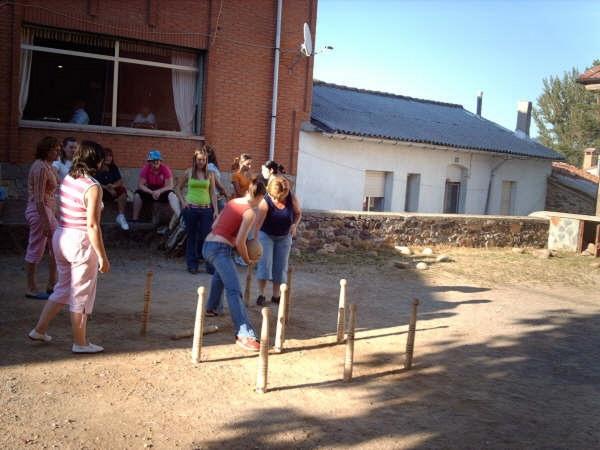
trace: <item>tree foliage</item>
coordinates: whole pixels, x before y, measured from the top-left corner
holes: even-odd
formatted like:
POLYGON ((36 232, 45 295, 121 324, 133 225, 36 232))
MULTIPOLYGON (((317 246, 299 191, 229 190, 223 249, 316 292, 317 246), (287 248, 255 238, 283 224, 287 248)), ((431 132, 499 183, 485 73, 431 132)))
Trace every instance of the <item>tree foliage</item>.
MULTIPOLYGON (((538 140, 545 146, 552 148, 565 156, 568 162, 579 167, 582 162, 584 149, 590 147, 600 147, 600 105, 596 97, 600 96, 600 92, 587 91, 583 85, 577 83, 577 79, 581 74, 575 68, 563 74, 562 78, 555 76, 543 79, 543 92, 537 99, 537 104, 532 113, 539 132, 538 140)), ((600 65, 600 60, 595 60, 593 66, 600 65)))

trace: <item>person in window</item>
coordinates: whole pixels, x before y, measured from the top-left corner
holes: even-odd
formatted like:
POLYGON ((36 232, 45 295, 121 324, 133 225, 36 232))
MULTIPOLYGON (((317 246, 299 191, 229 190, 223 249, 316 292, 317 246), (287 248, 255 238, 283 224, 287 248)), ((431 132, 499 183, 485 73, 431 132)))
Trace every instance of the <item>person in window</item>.
POLYGON ((239 198, 245 195, 250 183, 251 176, 250 171, 252 163, 252 159, 250 155, 244 153, 234 159, 232 166, 232 171, 231 182, 234 188, 234 197, 239 198))
POLYGON ((171 229, 175 226, 180 215, 180 204, 177 196, 173 189, 174 185, 172 172, 168 166, 162 163, 162 157, 160 151, 154 149, 149 151, 147 158, 147 164, 141 169, 137 192, 135 192, 133 210, 133 220, 137 221, 144 203, 153 203, 157 202, 166 203, 168 202, 173 212, 169 227, 171 229))
POLYGON ((132 123, 132 127, 136 128, 153 129, 157 129, 155 115, 151 112, 150 108, 146 106, 143 106, 140 111, 135 117, 132 123))
POLYGON ((261 348, 249 319, 242 298, 242 292, 238 274, 232 259, 234 247, 248 265, 255 262, 249 258, 246 241, 249 233, 253 226, 256 214, 254 209, 264 197, 265 188, 263 183, 256 177, 249 182, 249 186, 244 197, 236 198, 229 201, 213 225, 212 230, 206 238, 203 248, 203 255, 212 270, 214 268, 206 309, 206 316, 215 316, 219 314, 221 298, 224 290, 227 300, 236 338, 236 344, 249 351, 257 352, 261 348))
POLYGON ((47 343, 53 339, 46 332, 51 322, 65 305, 69 305, 73 337, 72 353, 96 353, 104 351, 103 347, 93 344, 87 340, 87 316, 92 313, 95 302, 98 272, 106 273, 111 269, 103 242, 100 223, 102 206, 102 189, 93 177, 102 163, 104 156, 102 147, 93 141, 83 141, 74 156, 72 169, 61 184, 59 197, 60 209, 60 224, 53 235, 52 244, 59 272, 58 280, 55 290, 46 303, 35 327, 28 334, 30 339, 47 343))
POLYGON ((205 239, 211 229, 213 222, 217 215, 217 201, 214 188, 215 184, 214 174, 208 171, 207 153, 205 147, 195 150, 192 162, 192 166, 185 171, 184 175, 179 180, 176 190, 183 208, 183 217, 187 234, 186 249, 186 262, 188 272, 194 274, 198 273, 198 265, 205 239), (183 190, 187 184, 187 195, 183 197, 183 190))
POLYGON ((43 257, 47 247, 57 225, 55 214, 56 203, 55 194, 58 184, 57 174, 51 165, 57 158, 60 147, 58 139, 51 137, 45 137, 38 143, 36 151, 36 158, 30 168, 27 181, 28 191, 28 199, 25 216, 29 229, 29 236, 25 259, 27 276, 27 286, 26 297, 45 301, 53 290, 56 279, 56 267, 54 259, 50 253, 49 258, 49 278, 45 292, 39 292, 36 283, 36 269, 43 257))
POLYGON ((216 189, 219 194, 217 198, 218 212, 222 211, 227 200, 229 196, 221 181, 221 173, 219 169, 216 153, 215 149, 211 146, 207 144, 205 147, 207 153, 208 161, 207 169, 214 174, 215 184, 216 189))
POLYGON ((301 219, 302 213, 299 202, 290 189, 289 181, 282 176, 275 175, 271 177, 267 187, 267 193, 264 198, 259 204, 256 225, 259 239, 263 249, 263 254, 257 265, 257 277, 259 291, 259 295, 256 301, 257 305, 263 305, 266 300, 264 293, 267 280, 272 281, 272 293, 271 302, 279 304, 280 296, 280 285, 286 282, 288 263, 292 240, 296 233, 297 226, 301 219))
POLYGON ((90 120, 88 114, 85 109, 85 102, 80 99, 76 99, 73 104, 73 114, 69 122, 71 123, 83 125, 88 125, 90 120))
POLYGON ((118 208, 118 214, 115 220, 124 231, 129 230, 129 226, 125 217, 125 212, 127 200, 127 191, 124 185, 119 169, 115 163, 112 149, 108 148, 104 148, 105 159, 102 165, 96 173, 96 179, 100 184, 103 190, 104 198, 108 201, 116 201, 118 208))
POLYGON ((69 172, 72 164, 73 155, 78 146, 77 140, 73 137, 68 137, 63 140, 59 158, 51 164, 56 170, 58 174, 59 181, 62 181, 69 172))

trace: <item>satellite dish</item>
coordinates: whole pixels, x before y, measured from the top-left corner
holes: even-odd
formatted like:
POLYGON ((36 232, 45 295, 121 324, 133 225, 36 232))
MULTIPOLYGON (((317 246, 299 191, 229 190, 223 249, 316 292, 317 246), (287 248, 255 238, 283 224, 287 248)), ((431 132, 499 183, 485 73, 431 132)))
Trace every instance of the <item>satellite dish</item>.
POLYGON ((300 50, 301 54, 307 57, 310 57, 313 52, 313 47, 311 34, 309 25, 306 23, 304 23, 303 30, 304 37, 304 41, 300 48, 300 50))

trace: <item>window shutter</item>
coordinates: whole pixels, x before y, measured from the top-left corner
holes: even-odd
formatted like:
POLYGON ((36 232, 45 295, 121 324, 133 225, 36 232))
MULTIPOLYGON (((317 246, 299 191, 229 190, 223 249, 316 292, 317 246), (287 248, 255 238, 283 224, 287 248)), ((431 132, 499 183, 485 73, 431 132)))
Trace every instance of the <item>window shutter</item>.
POLYGON ((365 197, 384 197, 385 187, 385 172, 373 171, 365 171, 365 197))

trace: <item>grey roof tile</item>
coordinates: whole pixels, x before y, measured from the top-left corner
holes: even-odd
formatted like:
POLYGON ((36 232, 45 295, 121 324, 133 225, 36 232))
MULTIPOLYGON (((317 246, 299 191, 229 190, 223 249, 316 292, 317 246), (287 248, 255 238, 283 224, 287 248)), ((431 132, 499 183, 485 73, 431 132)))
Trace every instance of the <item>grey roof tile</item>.
POLYGON ((397 95, 364 90, 315 81, 313 87, 313 94, 311 122, 323 131, 337 133, 402 141, 423 143, 467 149, 556 160, 563 160, 563 156, 531 139, 518 136, 513 132, 495 123, 471 113, 460 105, 419 99, 397 95))

